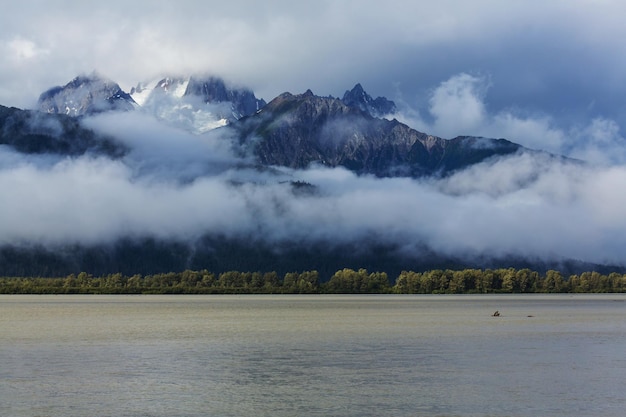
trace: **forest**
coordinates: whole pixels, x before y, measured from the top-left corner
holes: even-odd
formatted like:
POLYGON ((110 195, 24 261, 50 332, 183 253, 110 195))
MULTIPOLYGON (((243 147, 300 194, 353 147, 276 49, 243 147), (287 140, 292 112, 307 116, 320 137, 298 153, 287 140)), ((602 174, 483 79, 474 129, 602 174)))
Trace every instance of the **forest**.
POLYGON ((479 294, 502 293, 611 293, 626 292, 626 275, 614 272, 607 275, 596 272, 586 272, 565 277, 559 271, 549 270, 544 274, 528 269, 503 268, 495 269, 433 270, 424 272, 402 271, 392 283, 386 272, 369 272, 365 269, 354 270, 346 268, 336 271, 328 281, 321 283, 318 271, 290 272, 281 277, 275 272, 249 272, 231 271, 215 274, 207 270, 174 272, 148 275, 124 275, 120 273, 96 276, 83 272, 55 278, 29 277, 0 277, 0 294, 479 294))

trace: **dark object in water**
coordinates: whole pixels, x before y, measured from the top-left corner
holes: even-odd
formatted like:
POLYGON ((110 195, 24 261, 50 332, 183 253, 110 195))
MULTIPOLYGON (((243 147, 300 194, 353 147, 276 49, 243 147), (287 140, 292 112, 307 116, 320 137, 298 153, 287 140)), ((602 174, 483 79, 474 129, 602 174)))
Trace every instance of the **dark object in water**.
POLYGON ((500 316, 500 312, 496 310, 492 315, 494 317, 498 317, 500 316))

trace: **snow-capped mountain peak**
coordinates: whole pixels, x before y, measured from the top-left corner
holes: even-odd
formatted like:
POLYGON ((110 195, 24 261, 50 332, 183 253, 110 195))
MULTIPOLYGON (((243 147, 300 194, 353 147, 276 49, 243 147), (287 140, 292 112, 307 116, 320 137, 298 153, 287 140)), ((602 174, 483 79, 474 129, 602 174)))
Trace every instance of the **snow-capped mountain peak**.
POLYGON ((128 94, 121 89, 118 84, 93 72, 93 75, 77 77, 64 86, 53 87, 39 97, 39 110, 49 113, 59 113, 74 116, 87 115, 110 110, 132 110, 137 109, 152 115, 158 119, 172 125, 194 133, 200 134, 253 114, 265 105, 265 100, 257 99, 251 90, 244 88, 235 88, 227 85, 221 78, 213 76, 204 77, 198 76, 166 76, 149 81, 137 83, 128 94))
POLYGON ((218 105, 211 103, 206 103, 195 97, 186 94, 191 77, 174 77, 169 76, 147 82, 141 82, 131 89, 131 96, 140 106, 142 111, 149 113, 158 119, 179 128, 200 134, 227 124, 230 106, 218 105))
POLYGON ((130 94, 139 105, 143 105, 150 96, 151 94, 158 93, 164 93, 181 99, 185 94, 189 83, 190 77, 183 78, 177 77, 166 77, 164 78, 158 79, 146 82, 139 82, 136 86, 132 88, 130 94))
POLYGON ((161 120, 196 133, 202 133, 227 124, 240 118, 252 114, 265 105, 265 101, 256 98, 251 90, 245 89, 228 87, 222 79, 214 76, 204 77, 193 76, 183 77, 166 76, 162 78, 148 82, 139 83, 131 91, 131 96, 143 109, 161 120))

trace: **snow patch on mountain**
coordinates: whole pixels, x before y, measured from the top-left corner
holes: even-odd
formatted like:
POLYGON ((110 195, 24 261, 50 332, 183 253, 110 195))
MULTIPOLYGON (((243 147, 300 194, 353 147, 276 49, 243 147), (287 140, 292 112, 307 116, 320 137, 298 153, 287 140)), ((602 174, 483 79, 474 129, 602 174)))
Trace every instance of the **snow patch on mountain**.
POLYGON ((130 94, 133 99, 139 106, 143 106, 150 95, 152 91, 158 80, 155 80, 150 82, 140 82, 136 86, 132 88, 130 94))
POLYGON ((186 95, 190 77, 183 78, 177 77, 165 77, 160 79, 139 83, 131 89, 130 95, 139 105, 141 110, 170 125, 197 134, 201 134, 228 124, 227 116, 230 111, 230 105, 206 103, 196 97, 186 95))
POLYGON ((253 106, 255 111, 266 103, 262 100, 256 99, 251 91, 244 89, 236 89, 227 87, 221 79, 216 77, 202 78, 190 77, 173 77, 169 76, 147 82, 141 82, 132 88, 130 95, 140 106, 142 110, 169 124, 186 130, 196 134, 201 134, 225 125, 242 117, 250 114, 249 108, 253 106))

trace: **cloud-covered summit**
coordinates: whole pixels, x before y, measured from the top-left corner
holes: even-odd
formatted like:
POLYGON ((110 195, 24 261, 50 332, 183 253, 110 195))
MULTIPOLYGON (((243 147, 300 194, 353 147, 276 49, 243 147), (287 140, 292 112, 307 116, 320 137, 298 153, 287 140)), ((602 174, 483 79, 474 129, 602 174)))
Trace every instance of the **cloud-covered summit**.
POLYGON ((63 86, 56 86, 47 90, 40 95, 38 101, 38 110, 47 113, 56 113, 71 116, 81 116, 110 111, 129 111, 134 110, 136 103, 128 93, 122 90, 120 86, 113 81, 94 72, 89 75, 78 76, 63 86))

